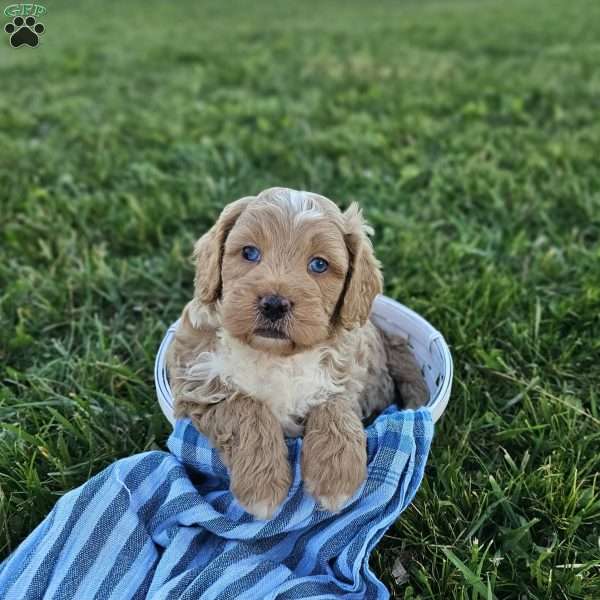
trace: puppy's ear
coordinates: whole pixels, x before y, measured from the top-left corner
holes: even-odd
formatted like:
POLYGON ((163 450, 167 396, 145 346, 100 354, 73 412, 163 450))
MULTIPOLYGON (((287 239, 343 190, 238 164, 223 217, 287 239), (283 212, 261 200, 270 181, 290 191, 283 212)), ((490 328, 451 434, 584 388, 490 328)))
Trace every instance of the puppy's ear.
POLYGON ((204 304, 214 303, 220 296, 222 283, 221 274, 221 268, 225 242, 230 231, 252 198, 247 196, 231 203, 224 208, 214 226, 195 243, 193 256, 196 266, 196 271, 194 280, 196 297, 204 304))
POLYGON ((362 216, 362 212, 356 203, 352 203, 344 214, 346 228, 345 239, 349 255, 349 269, 339 311, 339 315, 342 326, 348 329, 364 325, 368 319, 373 301, 376 295, 382 292, 382 276, 379 262, 375 257, 372 245, 368 235, 373 233, 372 228, 366 224, 362 216))

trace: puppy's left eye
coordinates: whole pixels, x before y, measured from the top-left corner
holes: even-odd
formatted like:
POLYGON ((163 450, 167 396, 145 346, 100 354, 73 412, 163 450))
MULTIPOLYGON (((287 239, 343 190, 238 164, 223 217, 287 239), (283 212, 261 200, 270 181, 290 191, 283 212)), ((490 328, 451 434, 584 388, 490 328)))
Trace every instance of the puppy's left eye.
POLYGON ((325 272, 328 268, 328 262, 324 259, 320 257, 316 257, 311 259, 308 265, 309 271, 316 273, 321 273, 325 272))

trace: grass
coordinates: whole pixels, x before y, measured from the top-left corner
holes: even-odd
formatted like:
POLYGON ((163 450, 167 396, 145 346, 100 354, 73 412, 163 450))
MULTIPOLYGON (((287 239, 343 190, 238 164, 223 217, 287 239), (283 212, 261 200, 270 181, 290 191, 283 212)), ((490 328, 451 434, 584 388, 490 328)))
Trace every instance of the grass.
POLYGON ((600 124, 600 4, 592 1, 319 2, 221 3, 149 2, 51 3, 42 44, 38 49, 0 47, 0 247, 0 554, 5 557, 47 513, 59 496, 118 458, 163 445, 170 430, 155 401, 151 365, 162 334, 192 293, 191 246, 229 200, 277 184, 319 191, 345 204, 359 199, 376 230, 376 248, 385 268, 386 292, 420 312, 445 334, 457 364, 452 399, 437 430, 424 484, 413 505, 384 538, 370 562, 398 598, 594 599, 600 597, 600 124), (398 556, 408 570, 409 582, 397 585, 390 574, 398 556))

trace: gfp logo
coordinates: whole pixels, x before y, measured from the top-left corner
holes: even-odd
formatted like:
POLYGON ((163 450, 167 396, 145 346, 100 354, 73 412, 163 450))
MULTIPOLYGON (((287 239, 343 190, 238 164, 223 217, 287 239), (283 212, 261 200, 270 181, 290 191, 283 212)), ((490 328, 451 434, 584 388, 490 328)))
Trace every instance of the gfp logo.
POLYGON ((12 47, 17 48, 23 46, 36 47, 39 43, 39 37, 45 32, 45 26, 37 18, 44 15, 48 12, 44 6, 37 4, 14 4, 5 8, 4 13, 7 17, 12 17, 12 21, 6 24, 4 28, 5 32, 10 36, 9 40, 12 47))

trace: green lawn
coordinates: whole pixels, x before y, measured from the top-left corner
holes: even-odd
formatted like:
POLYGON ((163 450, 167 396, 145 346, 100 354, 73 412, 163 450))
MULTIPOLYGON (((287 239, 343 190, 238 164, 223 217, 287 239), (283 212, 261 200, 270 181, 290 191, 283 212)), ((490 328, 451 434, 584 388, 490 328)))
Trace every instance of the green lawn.
POLYGON ((258 2, 85 2, 50 2, 41 46, 12 50, 3 31, 0 53, 0 556, 7 556, 61 496, 119 457, 162 446, 170 430, 156 403, 152 377, 153 358, 162 334, 192 293, 191 246, 227 202, 275 184, 319 191, 345 204, 359 199, 376 230, 376 249, 385 267, 386 293, 420 312, 445 334, 457 365, 452 398, 437 432, 424 483, 414 503, 381 543, 370 562, 398 598, 600 598, 600 7, 598 1, 258 2), (392 582, 391 566, 399 555, 411 579, 399 587, 392 582))

